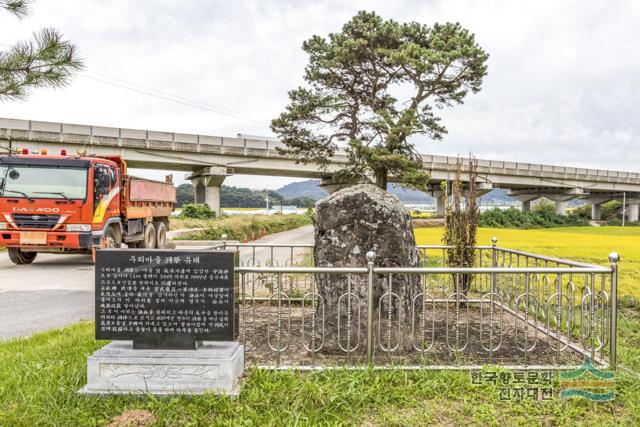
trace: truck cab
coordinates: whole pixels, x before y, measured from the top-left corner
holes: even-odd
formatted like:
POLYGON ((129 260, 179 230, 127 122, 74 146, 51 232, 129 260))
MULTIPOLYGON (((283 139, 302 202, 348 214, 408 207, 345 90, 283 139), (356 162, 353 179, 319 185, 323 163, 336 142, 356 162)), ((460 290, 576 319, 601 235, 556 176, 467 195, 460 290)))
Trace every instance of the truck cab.
POLYGON ((164 183, 126 176, 126 163, 120 157, 68 156, 64 151, 59 155, 52 155, 28 153, 0 156, 0 247, 8 248, 10 259, 17 264, 27 264, 33 262, 38 252, 73 253, 94 253, 97 247, 119 247, 123 242, 132 247, 165 247, 169 216, 175 205, 175 190, 171 182, 164 183))

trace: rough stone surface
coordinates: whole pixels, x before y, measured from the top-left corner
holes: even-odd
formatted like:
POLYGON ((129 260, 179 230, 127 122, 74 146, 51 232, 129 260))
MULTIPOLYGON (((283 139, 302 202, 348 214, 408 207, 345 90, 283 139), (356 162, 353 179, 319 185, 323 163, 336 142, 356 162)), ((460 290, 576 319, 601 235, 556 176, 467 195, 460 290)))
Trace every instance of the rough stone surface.
MULTIPOLYGON (((318 267, 363 267, 367 265, 366 253, 373 250, 376 254, 375 266, 383 267, 417 267, 419 263, 418 253, 409 214, 397 197, 371 184, 362 184, 338 190, 316 204, 315 243, 315 262, 318 267)), ((367 315, 367 274, 352 275, 350 282, 345 274, 319 275, 317 282, 318 292, 325 304, 316 311, 317 334, 321 335, 324 326, 324 350, 331 352, 343 352, 347 349, 357 347, 356 353, 362 353, 366 347, 367 315), (349 317, 349 302, 352 313, 349 317), (349 285, 352 293, 349 298, 349 285)), ((374 281, 374 315, 376 347, 392 348, 396 347, 408 349, 411 345, 411 306, 414 297, 420 293, 419 276, 396 275, 392 278, 391 287, 387 276, 376 277, 374 281), (382 315, 378 318, 379 308, 382 315)))
POLYGON ((80 392, 86 394, 153 394, 157 395, 213 393, 224 395, 236 396, 239 392, 239 379, 243 372, 244 360, 244 347, 236 342, 206 342, 196 350, 134 350, 131 341, 114 341, 89 356, 87 362, 87 384, 80 392))

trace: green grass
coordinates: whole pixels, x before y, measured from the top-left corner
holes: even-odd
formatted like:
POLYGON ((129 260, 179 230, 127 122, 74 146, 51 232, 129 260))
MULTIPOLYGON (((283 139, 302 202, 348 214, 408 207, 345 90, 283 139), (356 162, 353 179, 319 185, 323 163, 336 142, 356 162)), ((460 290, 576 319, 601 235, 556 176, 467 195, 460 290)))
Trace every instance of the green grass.
POLYGON ((0 425, 10 426, 61 425, 103 425, 124 411, 131 409, 147 409, 158 418, 158 425, 382 425, 424 425, 428 424, 461 425, 636 425, 640 424, 639 404, 637 340, 639 321, 637 307, 621 309, 621 358, 635 368, 631 371, 624 363, 617 376, 617 397, 613 402, 599 403, 582 400, 539 402, 500 402, 498 387, 490 385, 474 386, 467 372, 421 371, 330 371, 309 373, 268 371, 250 368, 245 373, 241 395, 238 399, 210 396, 155 398, 151 396, 135 397, 122 396, 102 397, 83 396, 76 393, 86 382, 86 357, 104 343, 93 340, 93 324, 88 322, 0 344, 0 425))

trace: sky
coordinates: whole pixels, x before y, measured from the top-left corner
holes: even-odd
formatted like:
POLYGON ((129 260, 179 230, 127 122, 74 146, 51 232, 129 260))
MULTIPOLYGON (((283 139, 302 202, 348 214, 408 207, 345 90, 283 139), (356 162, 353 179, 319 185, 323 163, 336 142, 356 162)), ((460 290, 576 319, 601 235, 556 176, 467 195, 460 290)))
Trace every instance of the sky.
MULTIPOLYGON (((465 155, 470 153, 480 158, 640 172, 640 46, 640 1, 467 1, 449 0, 341 1, 263 0, 259 1, 79 0, 35 0, 30 17, 21 20, 0 11, 0 50, 44 27, 55 27, 78 46, 86 67, 65 89, 35 89, 25 101, 0 102, 0 117, 228 136, 243 134, 272 136, 268 123, 286 107, 288 91, 304 83, 302 78, 307 59, 300 46, 308 37, 336 32, 359 10, 375 11, 384 18, 425 23, 458 22, 475 34, 478 44, 491 55, 481 93, 468 95, 464 104, 438 111, 449 132, 440 142, 423 137, 413 138, 419 152, 426 154, 465 155)), ((278 177, 232 176, 224 184, 257 188, 277 188, 293 179, 278 177)), ((168 172, 135 171, 156 179, 168 172)), ((178 182, 184 180, 184 171, 175 173, 178 182)))

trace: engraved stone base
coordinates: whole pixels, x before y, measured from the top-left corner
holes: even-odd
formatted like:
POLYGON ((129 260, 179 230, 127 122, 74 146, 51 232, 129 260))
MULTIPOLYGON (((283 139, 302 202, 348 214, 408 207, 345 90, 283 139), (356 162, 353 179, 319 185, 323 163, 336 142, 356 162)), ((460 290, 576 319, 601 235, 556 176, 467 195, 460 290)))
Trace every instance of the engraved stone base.
POLYGON ((158 395, 215 393, 221 395, 237 396, 240 388, 239 379, 243 372, 244 362, 243 346, 236 342, 205 342, 196 350, 134 350, 131 341, 115 341, 96 351, 87 361, 88 369, 88 384, 79 392, 85 394, 149 394, 158 395))

